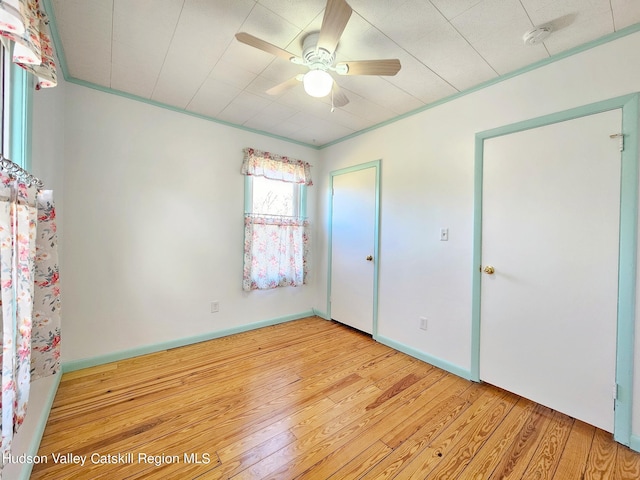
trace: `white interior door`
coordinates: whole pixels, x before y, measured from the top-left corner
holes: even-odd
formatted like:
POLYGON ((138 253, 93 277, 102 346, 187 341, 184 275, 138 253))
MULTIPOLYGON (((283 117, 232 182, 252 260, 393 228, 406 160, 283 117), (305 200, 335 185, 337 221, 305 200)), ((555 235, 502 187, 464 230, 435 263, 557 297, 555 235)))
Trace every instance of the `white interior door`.
POLYGON ((333 176, 332 217, 332 231, 331 290, 330 294, 331 318, 365 332, 373 334, 374 282, 375 269, 374 265, 377 260, 374 256, 376 216, 376 168, 372 167, 333 176))
POLYGON ((484 380, 608 431, 613 432, 618 277, 621 155, 618 142, 608 136, 621 131, 621 110, 615 110, 485 140, 483 167, 482 234, 482 269, 492 265, 496 273, 481 275, 480 377, 484 380))

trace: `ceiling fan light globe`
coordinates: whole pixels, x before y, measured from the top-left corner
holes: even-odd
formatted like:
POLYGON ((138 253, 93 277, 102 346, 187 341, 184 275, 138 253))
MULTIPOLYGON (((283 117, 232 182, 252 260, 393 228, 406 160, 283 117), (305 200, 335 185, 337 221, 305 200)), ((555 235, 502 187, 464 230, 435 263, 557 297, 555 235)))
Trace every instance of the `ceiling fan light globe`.
POLYGON ((304 75, 303 80, 303 86, 306 93, 311 96, 320 98, 328 95, 331 91, 333 84, 333 79, 330 74, 322 70, 311 70, 304 75))

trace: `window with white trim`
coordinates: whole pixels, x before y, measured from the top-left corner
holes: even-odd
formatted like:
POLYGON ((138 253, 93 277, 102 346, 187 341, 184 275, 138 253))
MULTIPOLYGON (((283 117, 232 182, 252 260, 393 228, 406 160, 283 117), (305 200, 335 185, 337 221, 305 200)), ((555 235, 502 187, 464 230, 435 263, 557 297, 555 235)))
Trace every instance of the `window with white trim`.
POLYGON ((261 176, 247 176, 248 186, 250 198, 250 211, 246 213, 261 215, 272 215, 293 217, 298 216, 303 209, 301 203, 302 196, 300 191, 307 186, 300 184, 271 179, 261 176))
POLYGON ((243 286, 244 290, 268 289, 286 286, 302 286, 306 279, 306 262, 308 250, 308 223, 305 217, 306 211, 306 188, 311 184, 310 165, 306 162, 252 149, 245 149, 245 158, 242 169, 245 178, 245 236, 243 286))

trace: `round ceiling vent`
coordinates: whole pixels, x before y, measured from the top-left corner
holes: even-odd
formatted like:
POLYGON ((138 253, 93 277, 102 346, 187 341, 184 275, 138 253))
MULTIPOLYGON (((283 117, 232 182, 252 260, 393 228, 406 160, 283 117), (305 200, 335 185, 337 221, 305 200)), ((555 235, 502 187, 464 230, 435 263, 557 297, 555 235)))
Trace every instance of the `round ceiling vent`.
POLYGON ((543 42, 551 33, 552 30, 550 26, 543 26, 539 27, 536 27, 531 30, 527 32, 523 35, 523 40, 526 45, 536 45, 543 42))

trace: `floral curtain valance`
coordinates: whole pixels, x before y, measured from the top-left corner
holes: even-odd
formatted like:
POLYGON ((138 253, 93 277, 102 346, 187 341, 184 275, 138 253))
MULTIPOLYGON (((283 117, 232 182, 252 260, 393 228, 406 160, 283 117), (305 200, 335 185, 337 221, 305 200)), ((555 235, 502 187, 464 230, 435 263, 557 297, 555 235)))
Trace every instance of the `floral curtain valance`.
POLYGON ((12 61, 37 77, 36 89, 54 87, 58 84, 52 43, 48 25, 48 19, 40 4, 40 0, 0 0, 0 35, 14 42, 13 57, 12 61))
POLYGON ((310 170, 311 166, 308 162, 250 148, 244 148, 245 155, 242 167, 242 173, 246 175, 263 176, 270 179, 294 183, 304 184, 310 186, 312 182, 310 170))

